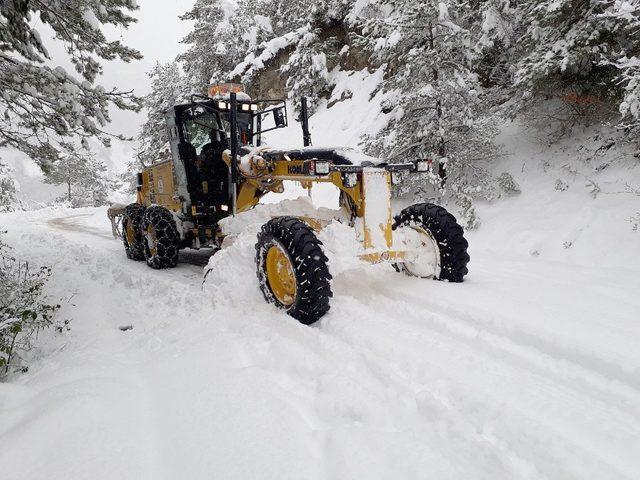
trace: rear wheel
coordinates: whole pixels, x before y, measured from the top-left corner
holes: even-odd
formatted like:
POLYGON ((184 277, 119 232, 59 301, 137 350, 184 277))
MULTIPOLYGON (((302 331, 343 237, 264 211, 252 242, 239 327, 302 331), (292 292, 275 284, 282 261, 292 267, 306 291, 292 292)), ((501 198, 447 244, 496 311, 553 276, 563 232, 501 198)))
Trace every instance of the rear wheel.
POLYGON ((170 211, 163 207, 159 206, 151 206, 145 211, 141 228, 142 234, 145 240, 143 243, 144 247, 144 253, 147 264, 151 267, 157 269, 171 268, 177 266, 180 242, 180 238, 173 215, 170 211))
POLYGON ((256 246, 256 257, 257 273, 261 289, 267 302, 273 303, 304 324, 312 324, 329 311, 329 301, 332 296, 330 285, 331 277, 327 264, 328 260, 321 248, 322 243, 318 240, 310 226, 296 217, 278 217, 266 223, 259 234, 256 246))
POLYGON ((470 259, 467 251, 468 243, 464 236, 463 228, 458 224, 454 216, 444 208, 433 204, 422 203, 413 205, 403 210, 394 220, 393 228, 407 252, 404 262, 395 264, 395 268, 409 275, 424 278, 432 278, 454 282, 462 282, 464 277, 468 272, 467 265, 470 259))
POLYGON ((122 222, 122 233, 123 241, 127 257, 130 259, 138 261, 145 259, 144 250, 144 239, 142 234, 141 227, 145 210, 145 206, 137 203, 133 203, 125 207, 122 222))

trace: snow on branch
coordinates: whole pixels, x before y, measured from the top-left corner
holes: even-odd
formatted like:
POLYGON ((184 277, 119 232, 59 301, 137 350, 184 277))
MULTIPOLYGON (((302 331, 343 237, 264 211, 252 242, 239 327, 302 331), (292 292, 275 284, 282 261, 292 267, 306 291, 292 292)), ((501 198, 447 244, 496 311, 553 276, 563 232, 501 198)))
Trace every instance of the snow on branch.
POLYGON ((263 69, 267 63, 277 56, 281 52, 287 48, 298 43, 312 28, 308 24, 279 37, 274 38, 259 45, 252 51, 247 54, 244 60, 237 65, 228 75, 229 78, 234 78, 240 76, 243 80, 250 77, 257 72, 263 69))

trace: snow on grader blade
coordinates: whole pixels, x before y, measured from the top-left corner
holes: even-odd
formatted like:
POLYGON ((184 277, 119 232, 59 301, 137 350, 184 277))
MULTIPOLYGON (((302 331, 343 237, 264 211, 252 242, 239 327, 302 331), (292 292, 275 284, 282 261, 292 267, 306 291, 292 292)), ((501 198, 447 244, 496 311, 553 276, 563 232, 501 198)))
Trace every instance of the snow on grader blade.
MULTIPOLYGON (((306 98, 301 99, 301 118, 304 149, 278 150, 261 145, 262 133, 288 125, 287 106, 283 100, 264 99, 252 100, 239 85, 212 86, 210 97, 191 96, 190 102, 169 108, 165 115, 172 155, 170 159, 159 160, 143 168, 137 179, 137 202, 126 206, 114 205, 108 211, 114 233, 122 238, 128 259, 146 261, 150 267, 160 269, 176 266, 181 248, 221 248, 225 234, 220 221, 229 216, 241 215, 255 206, 266 193, 283 193, 285 181, 297 181, 306 189, 320 183, 331 183, 340 190, 339 203, 342 221, 353 227, 363 247, 358 257, 366 263, 391 263, 396 270, 412 276, 457 282, 463 281, 469 260, 463 229, 443 207, 426 203, 412 205, 393 217, 391 206, 391 188, 406 176, 432 172, 432 162, 426 159, 393 164, 344 148, 322 149, 311 147, 306 98)), ((265 223, 257 236, 255 261, 260 288, 266 301, 274 304, 302 323, 311 324, 327 313, 332 295, 328 260, 316 235, 328 222, 311 214, 298 216, 278 216, 265 223)))

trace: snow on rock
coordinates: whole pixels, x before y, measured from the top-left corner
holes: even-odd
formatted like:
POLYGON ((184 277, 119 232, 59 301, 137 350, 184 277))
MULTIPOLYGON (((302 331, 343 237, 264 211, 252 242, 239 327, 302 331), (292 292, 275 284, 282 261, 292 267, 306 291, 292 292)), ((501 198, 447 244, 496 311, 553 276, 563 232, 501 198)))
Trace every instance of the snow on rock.
MULTIPOLYGON (((384 114, 380 114, 380 105, 384 95, 379 91, 373 94, 383 78, 384 69, 381 68, 372 73, 365 70, 354 72, 345 72, 334 68, 330 73, 330 83, 335 84, 329 99, 320 101, 317 111, 310 119, 310 129, 314 147, 331 147, 335 146, 354 147, 358 146, 361 136, 366 133, 374 136, 387 122, 384 114), (347 98, 342 94, 350 91, 352 95, 347 98)), ((288 128, 276 130, 264 135, 264 142, 275 148, 299 148, 302 144, 299 123, 291 122, 288 128)))

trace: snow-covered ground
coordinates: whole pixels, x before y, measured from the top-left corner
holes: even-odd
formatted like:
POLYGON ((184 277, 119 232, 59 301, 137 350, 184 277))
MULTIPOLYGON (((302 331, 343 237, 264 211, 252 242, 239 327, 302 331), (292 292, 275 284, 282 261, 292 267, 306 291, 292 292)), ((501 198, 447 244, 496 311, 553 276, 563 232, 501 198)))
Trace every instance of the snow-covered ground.
MULTIPOLYGON (((60 317, 72 319, 70 333, 42 335, 28 371, 0 384, 0 477, 10 479, 377 479, 638 479, 640 472, 640 235, 627 220, 640 210, 638 196, 625 192, 624 182, 640 185, 639 167, 623 161, 595 170, 580 163, 575 142, 567 148, 543 149, 514 126, 503 135, 511 153, 497 168, 512 173, 523 189, 520 195, 478 206, 483 226, 468 234, 471 255, 470 274, 462 285, 408 278, 387 266, 361 266, 346 256, 346 232, 335 223, 322 233, 334 278, 332 308, 315 326, 305 327, 264 302, 257 286, 253 246, 260 213, 240 225, 236 242, 210 259, 212 268, 203 289, 203 266, 209 261, 207 252, 183 252, 180 265, 172 271, 156 271, 126 259, 121 243, 113 239, 104 209, 48 209, 0 215, 0 226, 17 255, 54 266, 49 295, 64 299, 60 317), (593 181, 602 190, 593 198, 593 181), (553 166, 543 167, 550 154, 553 166)), ((314 124, 315 142, 352 143, 361 128, 358 109, 329 135, 319 124, 331 116, 321 109, 314 124)), ((314 192, 315 203, 329 207, 335 197, 329 189, 314 192)), ((348 112, 349 101, 334 106, 348 112)))

